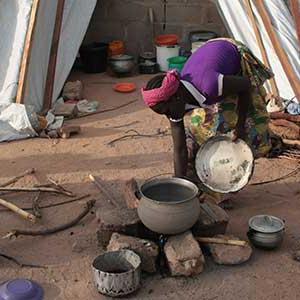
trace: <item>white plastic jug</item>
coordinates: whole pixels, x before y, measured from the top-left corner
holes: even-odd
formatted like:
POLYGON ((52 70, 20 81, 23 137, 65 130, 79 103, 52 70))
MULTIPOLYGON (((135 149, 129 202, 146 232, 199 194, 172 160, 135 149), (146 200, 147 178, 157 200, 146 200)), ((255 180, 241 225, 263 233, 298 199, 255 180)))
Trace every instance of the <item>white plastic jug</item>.
POLYGON ((179 56, 179 51, 180 47, 177 45, 168 45, 164 46, 156 46, 157 63, 159 64, 159 67, 161 71, 167 71, 168 69, 168 60, 169 58, 179 56))

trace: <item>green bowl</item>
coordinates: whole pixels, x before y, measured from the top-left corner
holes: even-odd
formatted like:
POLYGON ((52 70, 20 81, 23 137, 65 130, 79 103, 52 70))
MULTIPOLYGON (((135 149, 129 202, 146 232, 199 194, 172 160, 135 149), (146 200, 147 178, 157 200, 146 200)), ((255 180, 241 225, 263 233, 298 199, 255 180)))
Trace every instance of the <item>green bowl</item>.
POLYGON ((182 69, 184 65, 188 58, 184 56, 175 56, 177 57, 172 57, 168 59, 169 67, 169 69, 176 69, 180 72, 182 69))

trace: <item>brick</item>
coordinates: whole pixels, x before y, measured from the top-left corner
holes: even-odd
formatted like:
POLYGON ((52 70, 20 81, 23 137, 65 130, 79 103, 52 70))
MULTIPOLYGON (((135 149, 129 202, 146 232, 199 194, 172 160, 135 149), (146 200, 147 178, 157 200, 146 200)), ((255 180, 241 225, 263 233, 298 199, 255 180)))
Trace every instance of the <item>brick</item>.
POLYGON ((198 243, 195 239, 190 231, 188 231, 182 234, 170 237, 166 243, 164 247, 164 251, 166 256, 169 268, 172 276, 191 276, 199 274, 203 271, 205 262, 204 257, 198 243))
MULTIPOLYGON (((217 264, 226 265, 235 265, 243 263, 249 260, 251 256, 252 252, 252 250, 251 246, 247 244, 247 245, 243 247, 239 246, 226 245, 218 244, 207 244, 207 248, 208 247, 213 259, 217 264)), ((238 240, 240 239, 236 237, 231 235, 217 235, 216 238, 238 240)))
POLYGON ((107 248, 108 251, 116 251, 124 249, 129 249, 133 251, 139 255, 141 259, 141 267, 143 271, 150 273, 155 273, 157 269, 156 267, 156 263, 158 256, 159 252, 159 248, 154 242, 147 240, 133 237, 124 235, 117 233, 113 233, 111 239, 107 248))
POLYGON ((81 100, 83 97, 83 85, 81 81, 77 80, 78 81, 71 82, 67 82, 64 87, 62 95, 64 99, 77 100, 81 100))
POLYGON ((77 116, 78 112, 78 111, 77 107, 75 103, 58 103, 55 107, 53 113, 56 116, 73 117, 77 116))
POLYGON ((220 207, 219 206, 208 201, 204 201, 206 202, 200 204, 200 215, 198 220, 196 224, 191 229, 194 236, 207 237, 211 237, 218 234, 225 234, 229 220, 229 217, 225 210, 220 207))
POLYGON ((140 220, 135 209, 125 209, 127 208, 118 209, 114 208, 109 210, 98 209, 96 212, 96 219, 99 224, 97 234, 98 242, 99 246, 104 247, 107 245, 113 233, 116 232, 125 234, 130 235, 137 236, 139 231, 139 227, 141 224, 140 220))

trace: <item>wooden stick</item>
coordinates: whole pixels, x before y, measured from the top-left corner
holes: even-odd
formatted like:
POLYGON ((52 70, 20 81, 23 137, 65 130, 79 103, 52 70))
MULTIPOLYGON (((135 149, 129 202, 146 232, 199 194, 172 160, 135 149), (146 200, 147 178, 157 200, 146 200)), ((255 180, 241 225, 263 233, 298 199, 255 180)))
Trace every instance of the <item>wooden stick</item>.
POLYGON ((291 10, 294 20, 294 22, 296 29, 298 40, 298 44, 300 49, 300 9, 298 0, 290 0, 290 6, 291 10))
POLYGON ((289 145, 293 146, 297 146, 300 147, 300 140, 296 140, 282 139, 283 143, 289 145))
POLYGON ((67 192, 65 191, 52 188, 42 187, 34 187, 30 188, 22 187, 0 187, 0 191, 9 192, 46 192, 59 194, 63 194, 70 197, 74 197, 74 194, 70 192, 67 192))
POLYGON ((27 170, 21 174, 11 179, 6 182, 1 184, 0 187, 5 187, 16 182, 20 179, 26 176, 27 175, 33 174, 35 173, 35 169, 33 168, 27 170))
POLYGON ((19 262, 16 258, 12 257, 2 253, 0 253, 0 257, 2 257, 8 260, 13 262, 18 265, 18 266, 22 268, 22 267, 39 268, 48 268, 45 266, 38 265, 32 264, 28 264, 19 262))
POLYGON ((246 241, 238 240, 229 240, 218 238, 200 237, 196 237, 196 240, 201 243, 221 244, 227 245, 240 246, 244 247, 245 246, 248 244, 246 241))
POLYGON ((276 33, 271 22, 269 15, 265 7, 264 2, 263 0, 258 0, 255 2, 258 11, 264 24, 266 30, 269 36, 272 43, 274 49, 281 63, 285 73, 289 81, 297 99, 300 99, 300 82, 295 73, 287 55, 284 49, 280 43, 276 33))
POLYGON ((5 200, 1 199, 0 200, 0 205, 4 206, 5 207, 14 212, 23 218, 28 220, 35 224, 36 221, 36 217, 33 215, 25 211, 13 204, 5 200))
POLYGON ((51 107, 52 105, 53 91, 55 78, 55 74, 57 61, 57 56, 59 45, 63 15, 65 0, 58 0, 57 5, 56 16, 53 34, 52 39, 52 43, 50 53, 48 68, 45 88, 44 95, 43 110, 44 112, 48 111, 51 107))
MULTIPOLYGON (((266 66, 271 69, 270 63, 266 52, 265 46, 264 46, 262 38, 256 22, 256 21, 252 8, 250 0, 245 0, 246 7, 246 11, 251 22, 256 38, 257 41, 262 55, 263 61, 266 66)), ((269 80, 270 82, 272 93, 274 96, 278 96, 279 94, 278 90, 274 77, 269 80)))
POLYGON ((300 158, 296 159, 298 158, 288 156, 286 155, 279 155, 278 158, 280 159, 284 159, 293 161, 297 161, 299 163, 300 162, 300 158))
POLYGON ((6 238, 10 238, 14 236, 17 237, 21 235, 32 236, 38 236, 42 235, 43 236, 53 234, 70 228, 75 225, 83 219, 90 211, 93 207, 95 203, 95 200, 91 200, 86 203, 86 206, 82 212, 73 220, 67 223, 50 229, 40 230, 38 231, 14 230, 10 232, 2 238, 4 239, 6 238))
POLYGON ((90 179, 98 188, 106 197, 109 203, 110 203, 116 207, 120 207, 120 204, 113 198, 112 193, 108 192, 104 186, 104 184, 102 180, 98 178, 97 180, 91 173, 89 176, 90 179))
POLYGON ((26 35, 24 48, 21 63, 19 76, 17 93, 16 98, 16 103, 22 104, 24 101, 24 97, 26 85, 28 69, 31 53, 33 36, 35 31, 36 23, 38 15, 38 12, 40 4, 40 0, 34 0, 32 4, 31 12, 28 26, 26 35))
MULTIPOLYGON (((50 208, 58 206, 60 206, 75 202, 79 201, 88 197, 90 197, 90 194, 86 194, 76 198, 69 200, 59 202, 51 204, 43 205, 44 206, 39 206, 40 209, 50 208)), ((33 209, 32 207, 23 207, 20 209, 26 210, 24 211, 29 211, 33 209)), ((6 211, 9 209, 0 209, 0 212, 6 211)))

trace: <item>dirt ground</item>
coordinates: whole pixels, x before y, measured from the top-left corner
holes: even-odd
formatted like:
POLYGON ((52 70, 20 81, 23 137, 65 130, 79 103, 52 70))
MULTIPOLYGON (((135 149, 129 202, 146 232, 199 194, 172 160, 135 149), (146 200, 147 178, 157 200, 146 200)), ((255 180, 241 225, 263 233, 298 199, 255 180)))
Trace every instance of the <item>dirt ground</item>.
MULTIPOLYGON (((107 199, 93 186, 88 177, 90 173, 101 177, 117 198, 122 195, 121 184, 129 178, 133 177, 142 180, 155 175, 172 171, 172 151, 171 136, 121 141, 113 146, 106 145, 112 140, 125 134, 126 130, 133 129, 146 134, 156 133, 159 128, 165 129, 169 126, 167 120, 145 108, 142 102, 138 91, 130 94, 118 94, 112 90, 112 82, 129 80, 113 78, 105 75, 89 75, 77 73, 71 75, 72 79, 81 79, 85 86, 85 97, 90 100, 98 100, 101 109, 111 108, 136 99, 134 103, 121 109, 67 122, 82 126, 82 133, 67 140, 30 139, 0 145, 0 183, 33 167, 37 169, 36 176, 27 176, 14 186, 25 186, 47 182, 48 176, 79 195, 90 193, 97 200, 95 209, 107 206, 107 199), (124 127, 118 127, 129 123, 133 123, 124 127)), ((182 300, 247 299, 300 299, 300 263, 293 260, 291 254, 294 249, 300 248, 300 195, 299 174, 287 179, 264 185, 250 185, 234 196, 234 209, 230 211, 230 221, 228 232, 246 239, 247 225, 248 219, 253 215, 265 213, 276 215, 286 221, 286 232, 284 242, 281 248, 275 251, 264 251, 255 249, 251 260, 243 265, 232 267, 215 265, 208 257, 204 273, 194 278, 163 278, 159 275, 143 277, 141 289, 135 294, 125 299, 178 299, 182 300)), ((92 279, 91 262, 102 251, 97 247, 95 214, 89 214, 79 225, 60 233, 45 237, 20 237, 15 240, 0 240, 0 252, 17 258, 23 262, 48 266, 45 268, 19 268, 15 264, 0 257, 0 282, 17 277, 25 277, 33 279, 40 283, 45 289, 46 300, 91 299, 107 299, 96 292, 92 279)), ((86 201, 86 200, 54 208, 44 209, 42 221, 37 225, 32 225, 9 212, 1 212, 0 236, 13 229, 48 228, 68 221, 80 213, 86 201)), ((292 161, 259 159, 256 163, 255 171, 252 182, 272 179, 289 172, 297 166, 292 161)), ((21 206, 30 206, 34 195, 27 193, 2 195, 2 198, 10 200, 21 206)), ((42 195, 42 203, 47 204, 65 200, 64 196, 42 195)), ((130 77, 140 87, 144 84, 148 76, 130 77)))

